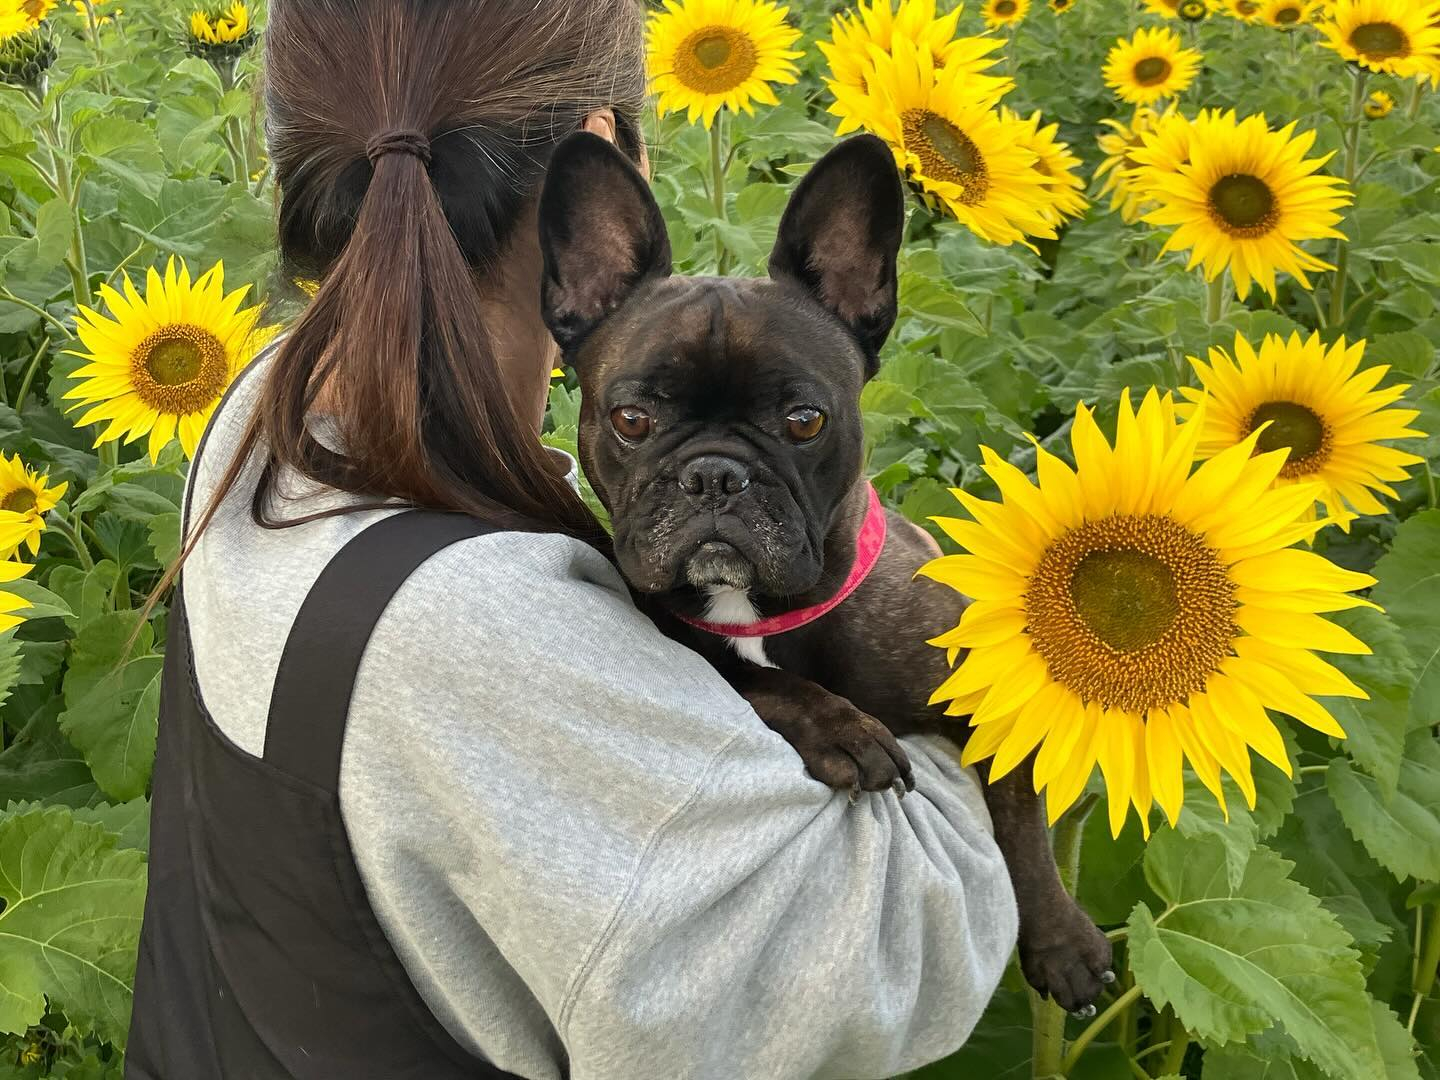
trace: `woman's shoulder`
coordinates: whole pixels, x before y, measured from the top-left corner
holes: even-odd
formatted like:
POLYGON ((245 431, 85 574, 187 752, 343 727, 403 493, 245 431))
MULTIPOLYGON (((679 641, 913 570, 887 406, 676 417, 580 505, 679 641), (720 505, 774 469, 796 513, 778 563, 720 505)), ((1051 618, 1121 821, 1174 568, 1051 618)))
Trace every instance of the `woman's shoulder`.
POLYGON ((501 532, 462 541, 432 557, 414 573, 396 596, 376 632, 377 647, 403 652, 444 644, 446 656, 433 656, 433 662, 458 676, 471 672, 480 691, 508 677, 522 681, 551 680, 554 698, 593 695, 602 685, 618 704, 627 694, 632 704, 648 698, 689 699, 734 713, 746 705, 700 655, 664 636, 634 603, 622 576, 605 556, 580 540, 553 534, 501 532), (407 634, 410 627, 419 631, 418 639, 407 634))

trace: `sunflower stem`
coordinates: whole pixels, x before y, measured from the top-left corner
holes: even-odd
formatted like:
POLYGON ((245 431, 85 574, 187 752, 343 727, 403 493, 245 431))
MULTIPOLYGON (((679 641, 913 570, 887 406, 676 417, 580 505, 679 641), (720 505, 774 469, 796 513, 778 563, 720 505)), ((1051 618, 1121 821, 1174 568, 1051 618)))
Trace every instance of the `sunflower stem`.
POLYGON ((115 440, 110 440, 100 445, 97 449, 97 454, 102 474, 118 467, 119 443, 115 440))
POLYGON ((95 564, 87 546, 72 523, 57 509, 50 514, 49 526, 66 539, 74 551, 78 562, 83 570, 87 572, 93 569, 95 564))
MULTIPOLYGON (((724 129, 726 112, 722 109, 716 116, 710 131, 711 194, 717 219, 722 222, 727 221, 726 197, 725 140, 724 129)), ((724 276, 729 268, 729 253, 722 234, 717 229, 716 240, 717 275, 724 276)))
MULTIPOLYGON (((1353 86, 1344 140, 1345 152, 1345 167, 1344 176, 1347 186, 1353 186, 1358 170, 1361 126, 1368 72, 1357 65, 1352 72, 1353 86)), ((1341 326, 1345 315, 1345 298, 1349 265, 1349 243, 1343 238, 1337 240, 1335 266, 1327 323, 1331 327, 1341 326)))
POLYGON ((1113 1021, 1121 1014, 1130 1008, 1142 995, 1141 988, 1137 985, 1132 987, 1119 997, 1086 1028, 1070 1047, 1062 1062, 1062 1074, 1068 1074, 1078 1063, 1080 1056, 1093 1040, 1113 1021))
POLYGON ((62 141, 60 133, 57 102, 55 115, 44 125, 48 143, 56 194, 68 204, 74 215, 74 223, 66 262, 72 281, 75 303, 90 306, 92 301, 89 285, 88 267, 79 204, 79 186, 72 183, 72 177, 61 147, 62 141))
POLYGON ((49 337, 44 337, 27 367, 21 383, 13 406, 14 412, 19 416, 22 412, 40 365, 50 346, 50 341, 49 337))
MULTIPOLYGON (((1421 940, 1424 920, 1422 914, 1425 909, 1424 905, 1417 908, 1416 931, 1416 966, 1413 984, 1415 997, 1408 1019, 1408 1029, 1413 1033, 1421 1005, 1434 987, 1440 962, 1440 925, 1435 925, 1440 919, 1433 919, 1428 938, 1424 941, 1423 953, 1421 940)), ((1440 917, 1440 905, 1433 905, 1434 913, 1440 917)))
POLYGON ((1423 100, 1425 89, 1423 81, 1416 79, 1413 83, 1409 100, 1406 109, 1406 118, 1413 120, 1418 116, 1423 100))
POLYGON ((1032 1075, 1035 1080, 1042 1080, 1063 1075, 1065 1014, 1058 1004, 1040 996, 1033 988, 1028 988, 1031 1005, 1032 1023, 1032 1075))
POLYGON ((102 93, 109 94, 108 80, 104 71, 105 59, 100 37, 99 24, 94 8, 92 0, 83 0, 89 41, 95 55, 97 67, 101 69, 99 73, 99 83, 102 93))
POLYGON ((1157 1076, 1165 1076, 1179 1074, 1191 1041, 1189 1033, 1176 1016, 1171 1019, 1171 1043, 1164 1060, 1158 1068, 1157 1076))
MULTIPOLYGON (((1056 1003, 1039 995, 1032 987, 1029 991, 1031 1006, 1033 1075, 1035 1080, 1062 1075, 1065 1068, 1065 1012, 1056 1003)), ((1058 872, 1063 887, 1073 895, 1077 886, 1084 827, 1091 812, 1098 803, 1100 796, 1090 793, 1081 798, 1058 822, 1053 833, 1053 844, 1058 872)))
POLYGON ((65 323, 41 307, 16 295, 7 288, 0 286, 0 300, 15 304, 32 312, 50 324, 68 337, 74 337, 73 333, 65 323))
POLYGON ((1225 296, 1226 278, 1225 273, 1219 273, 1207 283, 1207 309, 1206 314, 1207 322, 1213 326, 1223 318, 1225 296))

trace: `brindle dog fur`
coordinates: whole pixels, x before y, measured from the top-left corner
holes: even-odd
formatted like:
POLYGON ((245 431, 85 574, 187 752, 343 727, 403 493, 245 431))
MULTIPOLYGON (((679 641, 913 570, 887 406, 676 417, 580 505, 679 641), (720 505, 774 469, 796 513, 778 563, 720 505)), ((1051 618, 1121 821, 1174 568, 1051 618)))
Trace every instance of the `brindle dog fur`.
MULTIPOLYGON (((796 750, 813 777, 835 788, 904 794, 912 771, 897 735, 940 732, 963 744, 969 726, 927 701, 950 672, 944 652, 925 642, 956 624, 964 602, 951 590, 914 576, 934 551, 901 516, 888 514, 888 540, 872 573, 847 601, 811 624, 743 647, 673 617, 704 617, 718 596, 746 602, 762 617, 821 603, 836 594, 851 569, 868 499, 859 398, 896 316, 896 259, 904 224, 904 196, 890 151, 874 137, 860 136, 837 146, 800 182, 781 223, 765 280, 674 277, 665 223, 642 175, 605 140, 580 133, 556 149, 540 205, 545 320, 580 378, 583 395, 579 443, 583 468, 614 522, 616 560, 643 605, 664 631, 703 654, 796 750)), ((997 840, 1009 868, 1020 912, 1020 959, 1029 983, 1067 1009, 1090 1011, 1110 973, 1110 944, 1061 886, 1029 763, 984 788, 997 840)))

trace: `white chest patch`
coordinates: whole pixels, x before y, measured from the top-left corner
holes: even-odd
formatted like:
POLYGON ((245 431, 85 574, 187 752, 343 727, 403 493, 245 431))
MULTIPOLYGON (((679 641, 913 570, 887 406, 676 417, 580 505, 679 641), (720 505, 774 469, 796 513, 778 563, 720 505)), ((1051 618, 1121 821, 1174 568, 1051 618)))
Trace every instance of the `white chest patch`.
MULTIPOLYGON (((748 590, 725 586, 713 586, 709 588, 709 600, 705 616, 707 621, 725 625, 748 625, 759 621, 759 615, 750 599, 748 590)), ((764 637, 731 637, 726 640, 741 658, 762 667, 777 667, 769 660, 764 647, 764 637)))

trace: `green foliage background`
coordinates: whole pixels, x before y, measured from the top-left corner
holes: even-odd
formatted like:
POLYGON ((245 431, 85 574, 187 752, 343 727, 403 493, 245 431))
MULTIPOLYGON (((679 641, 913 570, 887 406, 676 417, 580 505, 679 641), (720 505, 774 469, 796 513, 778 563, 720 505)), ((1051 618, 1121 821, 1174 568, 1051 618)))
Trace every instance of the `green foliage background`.
MULTIPOLYGON (((1113 842, 1100 816, 1074 812, 1057 830, 1057 848, 1085 906, 1116 940, 1119 980, 1097 1020, 1068 1020, 1009 977, 965 1050, 916 1077, 1245 1080, 1440 1080, 1440 1000, 1433 989, 1440 934, 1440 517, 1432 465, 1440 462, 1440 154, 1440 102, 1428 96, 1408 115, 1409 86, 1377 79, 1402 105, 1361 132, 1366 171, 1344 228, 1353 241, 1351 300, 1342 320, 1327 323, 1329 276, 1310 294, 1286 281, 1276 302, 1232 303, 1217 324, 1206 320, 1203 286, 1145 225, 1127 226, 1101 205, 1036 255, 988 246, 916 205, 902 262, 901 324, 865 397, 871 471, 882 494, 916 521, 954 509, 948 486, 995 495, 979 466, 981 443, 1031 468, 1026 430, 1062 454, 1075 402, 1085 400, 1111 416, 1121 387, 1177 387, 1191 378, 1184 358, 1234 338, 1311 329, 1369 339, 1368 358, 1412 385, 1427 460, 1389 515, 1323 536, 1318 546, 1345 565, 1375 573, 1384 614, 1361 610, 1342 617, 1376 652, 1340 662, 1372 699, 1330 703, 1352 736, 1342 744, 1290 724, 1295 780, 1257 762, 1260 803, 1249 813, 1236 792, 1226 822, 1196 784, 1177 832, 1159 822, 1148 844, 1134 822, 1113 842)), ((158 608, 124 657, 142 599, 176 552, 185 463, 173 445, 154 467, 131 447, 112 468, 63 414, 75 309, 103 283, 183 255, 197 272, 223 258, 229 283, 249 282, 284 313, 299 294, 274 278, 272 196, 259 133, 253 55, 230 72, 185 53, 182 6, 139 0, 91 39, 83 19, 64 7, 52 19, 60 54, 38 104, 15 87, 0 88, 0 448, 72 485, 51 516, 35 574, 14 588, 33 602, 27 623, 0 639, 0 1080, 49 1076, 94 1080, 120 1075, 144 882, 149 780, 166 609, 158 608)), ((717 198, 705 132, 669 117, 655 131, 656 180, 680 267, 689 272, 760 273, 791 184, 834 141, 813 47, 802 82, 775 108, 728 123, 724 192, 717 198)), ((1292 36, 1216 16, 1196 30, 1206 69, 1184 106, 1222 105, 1319 130, 1319 148, 1340 150, 1352 75, 1305 30, 1292 36)), ((1037 5, 1006 51, 1020 86, 1006 102, 1024 113, 1038 107, 1093 168, 1100 118, 1127 115, 1102 86, 1099 63, 1113 38, 1145 20, 1127 0, 1081 0, 1063 17, 1037 5)), ((577 400, 565 383, 554 388, 547 439, 573 445, 577 400)), ((822 37, 829 7, 807 2, 791 14, 822 37)))

